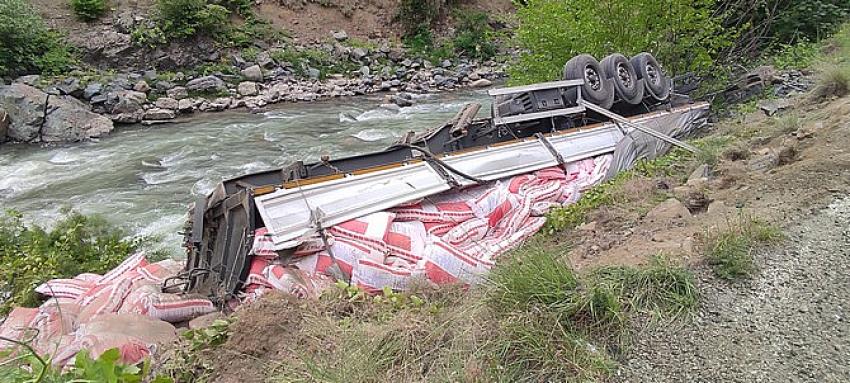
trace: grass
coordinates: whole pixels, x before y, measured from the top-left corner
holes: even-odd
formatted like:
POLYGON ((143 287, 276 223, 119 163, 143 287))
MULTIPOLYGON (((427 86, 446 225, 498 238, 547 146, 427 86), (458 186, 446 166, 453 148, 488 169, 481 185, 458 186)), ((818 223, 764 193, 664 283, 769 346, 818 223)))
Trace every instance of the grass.
POLYGON ((776 227, 740 213, 738 217, 728 222, 725 228, 708 232, 704 235, 703 244, 703 250, 708 264, 717 277, 727 280, 738 280, 750 277, 757 269, 753 257, 753 252, 761 246, 779 241, 783 238, 781 231, 776 227))
POLYGON ((688 313, 696 306, 697 298, 690 272, 674 264, 660 260, 644 267, 612 267, 579 274, 571 269, 561 256, 563 249, 549 249, 538 240, 510 253, 492 272, 485 283, 467 290, 459 287, 424 288, 408 293, 385 292, 383 296, 371 297, 354 288, 341 285, 326 292, 319 301, 291 308, 298 311, 298 325, 286 333, 288 338, 281 350, 269 350, 275 357, 267 364, 270 380, 277 382, 377 382, 390 381, 483 382, 550 381, 573 382, 600 381, 608 378, 616 366, 617 355, 627 346, 632 318, 650 312, 659 317, 672 318, 688 313))

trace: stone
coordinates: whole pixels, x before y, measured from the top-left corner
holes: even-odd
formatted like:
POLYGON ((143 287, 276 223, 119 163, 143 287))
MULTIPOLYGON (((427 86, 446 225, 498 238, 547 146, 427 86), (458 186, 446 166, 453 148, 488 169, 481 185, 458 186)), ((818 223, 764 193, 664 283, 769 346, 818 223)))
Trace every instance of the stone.
POLYGON ((369 66, 362 66, 359 71, 360 73, 363 77, 370 76, 371 72, 371 70, 369 66))
POLYGON ((452 62, 449 60, 447 59, 442 61, 441 66, 444 68, 450 68, 452 66, 452 62))
POLYGON ((259 66, 266 69, 270 69, 275 67, 275 62, 267 51, 264 51, 257 54, 256 61, 259 66))
POLYGON ((170 81, 160 80, 155 83, 155 88, 160 91, 165 92, 175 87, 177 85, 170 81))
POLYGON ((143 72, 143 78, 148 81, 153 81, 157 79, 158 75, 157 71, 155 70, 147 70, 143 72))
POLYGON ((332 37, 337 41, 344 41, 348 39, 348 35, 347 34, 344 30, 341 30, 336 32, 332 32, 332 37))
POLYGON ((399 93, 393 97, 393 102, 397 105, 401 107, 405 107, 412 106, 413 102, 411 97, 404 97, 409 95, 405 93, 399 93))
POLYGON ((188 328, 192 330, 197 329, 208 327, 215 323, 218 319, 226 319, 225 315, 221 311, 217 311, 212 313, 201 316, 193 319, 188 322, 188 328))
POLYGON ((399 48, 392 48, 388 54, 387 54, 389 59, 396 62, 401 61, 404 56, 404 50, 399 48))
POLYGON ((760 100, 758 103, 758 107, 768 116, 772 116, 781 111, 791 107, 791 102, 789 99, 781 98, 779 99, 770 99, 760 100))
POLYGON ((382 91, 386 91, 390 90, 392 86, 390 82, 388 81, 382 81, 380 84, 380 88, 382 91))
POLYGON ((142 111, 138 111, 140 112, 132 113, 112 114, 111 118, 113 122, 121 124, 132 124, 139 123, 142 118, 142 111))
POLYGON ((313 80, 317 80, 320 76, 321 73, 320 72, 318 69, 314 68, 310 67, 312 68, 308 68, 307 73, 310 79, 313 80))
POLYGON ((194 110, 195 102, 194 100, 186 98, 178 100, 178 111, 182 113, 188 113, 193 111, 194 110))
POLYGON ((668 222, 679 219, 690 217, 691 213, 685 205, 676 198, 669 198, 655 207, 646 214, 646 219, 653 222, 668 222))
POLYGON ((127 90, 121 90, 123 91, 111 92, 107 97, 107 103, 112 105, 110 112, 113 114, 119 114, 134 113, 139 111, 142 109, 142 105, 146 103, 147 97, 144 93, 127 90))
POLYGON ((209 75, 191 80, 187 82, 185 87, 189 91, 205 92, 222 90, 226 88, 225 82, 221 79, 213 75, 209 75))
POLYGON ((413 65, 413 61, 409 59, 404 59, 400 64, 405 67, 410 67, 413 65))
POLYGON ((233 66, 241 69, 246 67, 247 65, 247 61, 246 61, 238 54, 234 54, 230 56, 231 63, 233 66))
POLYGON ((145 93, 149 92, 151 88, 150 87, 148 83, 144 80, 140 80, 133 86, 133 90, 139 92, 145 93))
POLYGON ((153 108, 146 111, 143 116, 143 120, 167 120, 175 118, 175 111, 173 110, 157 108, 153 108))
POLYGON ((368 55, 368 52, 363 48, 358 47, 358 48, 353 49, 351 52, 351 57, 355 60, 359 61, 361 60, 368 55))
POLYGON ((188 90, 184 87, 179 87, 179 86, 170 89, 166 91, 166 95, 170 98, 177 99, 175 100, 180 100, 184 99, 188 97, 188 90))
POLYGON ((15 141, 32 142, 46 142, 77 141, 103 135, 109 133, 113 128, 112 122, 106 118, 89 111, 87 105, 73 97, 67 95, 59 96, 49 95, 38 89, 22 83, 16 83, 8 86, 0 86, 0 108, 7 114, 5 126, 5 136, 15 141))
POLYGON ((258 94, 258 87, 256 83, 250 81, 246 81, 238 84, 237 90, 240 95, 245 96, 253 96, 258 94))
POLYGON ((89 100, 90 104, 95 105, 103 104, 104 103, 108 100, 108 96, 103 94, 99 94, 94 96, 89 100))
POLYGON ((254 65, 247 68, 243 69, 240 73, 246 80, 258 82, 263 82, 263 76, 262 71, 259 65, 254 65))
POLYGON ((769 152, 754 157, 748 160, 747 163, 748 166, 751 170, 759 172, 766 172, 778 166, 779 164, 779 156, 775 153, 769 152))
POLYGON ((470 87, 476 88, 487 87, 492 85, 492 81, 485 79, 479 79, 470 83, 470 87))
POLYGON ((55 87, 64 95, 70 95, 79 98, 83 96, 83 88, 82 88, 79 80, 75 77, 68 77, 55 87))
POLYGON ((481 79, 480 75, 478 72, 474 72, 470 74, 469 75, 468 77, 470 81, 476 81, 480 79, 481 79))
POLYGON ((704 164, 697 167, 691 174, 686 182, 686 185, 698 188, 704 187, 708 182, 708 178, 710 174, 710 167, 708 164, 704 164))
POLYGON ((178 100, 172 98, 166 97, 162 97, 157 99, 154 104, 157 108, 163 109, 178 110, 179 106, 178 100))
POLYGON ((26 76, 22 76, 16 79, 14 82, 18 83, 22 83, 28 85, 33 86, 37 85, 38 81, 39 83, 41 78, 39 75, 28 75, 26 76))
POLYGON ((103 90, 103 85, 100 83, 89 83, 83 91, 83 98, 87 100, 91 100, 94 96, 100 95, 103 90))

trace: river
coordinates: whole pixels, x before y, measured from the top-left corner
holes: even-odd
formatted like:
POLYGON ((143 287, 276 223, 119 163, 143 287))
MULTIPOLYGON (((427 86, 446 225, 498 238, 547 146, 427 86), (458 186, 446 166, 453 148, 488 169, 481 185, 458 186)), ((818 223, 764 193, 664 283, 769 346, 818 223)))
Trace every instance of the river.
POLYGON ((70 208, 85 214, 97 214, 137 235, 153 237, 152 247, 180 256, 180 232, 188 203, 198 195, 206 194, 222 179, 285 165, 295 160, 317 160, 323 153, 338 157, 384 148, 407 131, 420 131, 440 124, 455 114, 465 103, 475 101, 485 104, 482 113, 489 110, 489 100, 484 90, 425 95, 414 106, 397 109, 381 107, 381 96, 366 96, 313 103, 273 105, 263 114, 252 114, 242 111, 203 114, 188 120, 166 125, 119 127, 109 136, 95 141, 42 148, 31 145, 0 144, 0 207, 24 212, 27 221, 49 226, 60 216, 63 208, 70 208))

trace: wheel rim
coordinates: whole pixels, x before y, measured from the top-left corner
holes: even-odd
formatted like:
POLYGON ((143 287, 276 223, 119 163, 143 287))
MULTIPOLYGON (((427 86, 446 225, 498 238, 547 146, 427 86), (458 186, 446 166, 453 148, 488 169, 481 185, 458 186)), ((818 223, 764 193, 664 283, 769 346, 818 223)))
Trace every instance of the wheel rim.
POLYGON ((617 75, 619 78, 622 85, 626 88, 633 88, 633 81, 632 77, 627 68, 626 64, 617 64, 617 75))
POLYGON ((648 64, 647 64, 645 69, 649 82, 655 85, 658 85, 660 81, 660 77, 659 73, 657 69, 654 65, 648 64))
POLYGON ((601 78, 596 70, 591 66, 589 65, 584 68, 584 78, 585 82, 589 85, 591 89, 595 91, 599 91, 602 87, 602 83, 601 78))

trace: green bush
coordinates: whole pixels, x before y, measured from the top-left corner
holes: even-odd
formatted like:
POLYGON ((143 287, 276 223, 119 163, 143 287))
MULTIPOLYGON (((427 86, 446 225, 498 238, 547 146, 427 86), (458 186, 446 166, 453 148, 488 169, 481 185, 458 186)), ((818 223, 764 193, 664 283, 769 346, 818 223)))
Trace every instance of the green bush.
POLYGON ((403 28, 403 36, 411 36, 420 33, 422 29, 429 29, 432 25, 439 17, 443 13, 457 1, 455 0, 401 0, 396 18, 401 24, 403 28))
POLYGON ((493 39, 493 31, 488 22, 488 15, 483 12, 462 11, 458 13, 458 20, 457 31, 453 40, 453 46, 457 52, 474 58, 485 59, 495 56, 497 49, 496 45, 493 39))
POLYGON ((230 10, 221 5, 202 0, 158 0, 157 4, 158 18, 162 30, 168 34, 180 38, 186 38, 199 34, 219 34, 225 32, 229 25, 230 10))
POLYGON ((71 0, 71 4, 72 8, 78 17, 83 20, 88 21, 96 20, 106 12, 107 8, 106 0, 71 0))
MULTIPOLYGON (((57 368, 50 364, 50 360, 36 354, 30 349, 21 357, 17 357, 4 361, 0 366, 0 381, 7 383, 40 383, 93 382, 128 383, 146 382, 155 383, 172 383, 171 379, 159 376, 154 378, 151 373, 150 361, 146 361, 137 366, 124 365, 119 362, 121 354, 118 349, 111 349, 104 352, 97 358, 92 358, 86 350, 81 351, 75 358, 75 363, 67 369, 57 368)), ((0 351, 0 359, 5 356, 0 351)))
POLYGON ((101 273, 108 271, 126 258, 138 246, 139 241, 126 240, 124 232, 111 226, 101 218, 84 216, 78 213, 68 213, 49 230, 36 225, 25 225, 22 214, 10 211, 0 218, 0 297, 9 296, 0 303, 0 316, 6 313, 14 306, 37 306, 40 302, 40 297, 33 290, 38 285, 50 279, 71 277, 84 272, 101 273))
POLYGON ((732 42, 735 31, 721 28, 720 19, 713 16, 715 0, 671 0, 652 2, 633 0, 613 1, 579 0, 566 2, 557 0, 529 0, 528 5, 519 9, 517 15, 520 23, 515 36, 526 51, 509 71, 513 83, 525 83, 554 80, 560 77, 563 66, 568 60, 578 54, 589 53, 601 60, 605 55, 615 52, 631 55, 644 51, 652 52, 669 71, 674 73, 689 70, 702 70, 711 66, 716 52, 732 42))
POLYGON ((68 68, 74 61, 70 52, 58 34, 49 30, 44 22, 31 6, 24 0, 0 0, 0 76, 15 76, 34 73, 56 74, 68 68))

